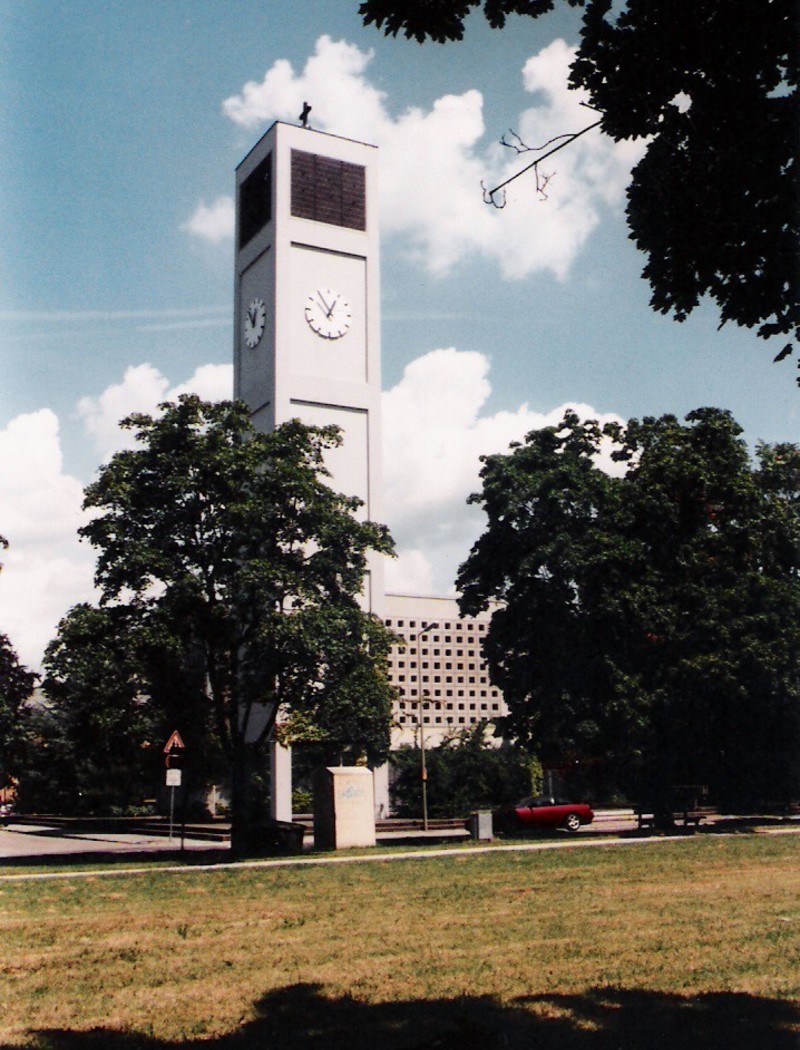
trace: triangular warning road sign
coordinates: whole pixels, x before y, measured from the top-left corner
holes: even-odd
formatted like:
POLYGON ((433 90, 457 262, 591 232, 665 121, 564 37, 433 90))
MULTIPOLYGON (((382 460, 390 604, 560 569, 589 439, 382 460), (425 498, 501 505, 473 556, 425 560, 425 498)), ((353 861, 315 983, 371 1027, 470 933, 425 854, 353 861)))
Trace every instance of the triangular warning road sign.
POLYGON ((173 750, 181 749, 185 749, 185 746, 177 730, 173 731, 164 748, 164 753, 168 753, 173 750))

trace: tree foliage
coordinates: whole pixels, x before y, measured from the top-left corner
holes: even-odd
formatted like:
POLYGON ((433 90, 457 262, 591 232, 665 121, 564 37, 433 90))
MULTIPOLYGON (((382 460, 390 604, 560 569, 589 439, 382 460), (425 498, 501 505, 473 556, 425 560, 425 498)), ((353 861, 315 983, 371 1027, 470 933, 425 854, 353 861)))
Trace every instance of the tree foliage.
POLYGON ((376 617, 366 616, 357 608, 328 609, 325 616, 320 618, 316 644, 325 672, 324 681, 310 691, 303 705, 295 705, 287 713, 278 735, 288 743, 314 744, 320 764, 365 758, 374 763, 383 761, 387 754, 392 695, 388 675, 388 657, 393 637, 376 617))
POLYGON ((96 579, 106 605, 122 606, 157 649, 192 645, 206 681, 214 732, 232 768, 234 846, 245 850, 252 806, 251 775, 278 717, 335 726, 334 709, 343 702, 347 675, 356 683, 372 676, 362 707, 358 696, 348 693, 350 745, 378 757, 388 749, 389 685, 375 672, 385 651, 382 629, 360 609, 359 600, 368 551, 391 552, 392 544, 385 527, 356 518, 359 501, 334 492, 325 482, 324 453, 340 441, 336 428, 314 428, 292 420, 268 434, 257 433, 250 424, 247 406, 240 402, 206 403, 193 396, 183 396, 174 404, 162 405, 160 416, 132 415, 122 425, 135 431, 139 447, 116 454, 86 491, 85 506, 99 511, 81 531, 99 551, 96 579))
MULTIPOLYGON (((753 328, 764 338, 800 336, 800 189, 797 172, 800 13, 795 0, 678 0, 656 4, 653 0, 566 0, 571 6, 584 8, 580 46, 571 71, 570 86, 588 91, 591 106, 599 111, 601 130, 616 141, 646 139, 647 151, 634 170, 628 192, 627 214, 631 238, 648 257, 643 273, 652 288, 651 307, 682 322, 706 295, 717 303, 721 321, 753 328)), ((509 15, 539 16, 554 10, 556 0, 365 0, 359 7, 365 23, 418 40, 461 40, 469 11, 481 7, 491 26, 502 29, 509 15)), ((793 349, 790 341, 776 356, 784 357, 793 349)))
POLYGON ((60 621, 57 637, 48 645, 44 660, 45 676, 43 682, 45 705, 36 716, 39 742, 21 786, 20 802, 28 810, 86 813, 106 812, 155 794, 157 785, 153 770, 146 767, 147 749, 154 743, 155 729, 140 670, 133 658, 129 632, 132 626, 124 608, 104 609, 80 603, 60 621))
MULTIPOLYGON (((26 703, 33 692, 38 676, 22 665, 8 637, 0 633, 0 787, 7 787, 13 782, 23 761, 28 735, 26 720, 26 703)), ((8 541, 0 534, 0 550, 8 547, 8 541)))
MULTIPOLYGON (((532 768, 529 756, 523 751, 508 744, 497 747, 487 746, 484 739, 485 726, 478 726, 445 740, 437 747, 426 749, 427 797, 429 814, 434 817, 465 817, 475 809, 492 809, 510 805, 531 791, 532 768)), ((393 810, 401 817, 419 817, 422 812, 421 755, 418 747, 405 746, 394 752, 391 759, 394 772, 392 787, 393 810)))
POLYGON ((690 414, 684 425, 671 415, 602 428, 568 413, 560 426, 534 431, 508 454, 485 457, 481 492, 471 498, 486 510, 488 525, 459 572, 463 613, 474 614, 495 599, 504 606, 493 617, 485 644, 491 673, 509 705, 508 729, 516 739, 537 749, 547 765, 568 758, 608 758, 629 790, 663 796, 672 784, 709 783, 719 800, 740 803, 785 799, 798 789, 798 745, 800 741, 800 521, 797 510, 800 451, 794 446, 762 447, 752 465, 738 426, 726 411, 703 409, 690 414), (598 468, 596 458, 611 441, 625 474, 614 477, 598 468))
POLYGON ((26 703, 30 699, 38 676, 22 665, 8 637, 0 633, 0 787, 7 787, 18 775, 27 740, 26 703))
POLYGON ((184 769, 181 802, 210 783, 219 783, 224 775, 219 746, 212 732, 210 706, 199 656, 177 624, 163 629, 155 616, 143 622, 124 605, 96 607, 83 603, 73 607, 63 619, 44 656, 43 700, 30 714, 31 741, 19 786, 19 806, 28 811, 93 814, 134 811, 147 799, 156 798, 164 780, 163 743, 177 727, 192 759, 184 769))

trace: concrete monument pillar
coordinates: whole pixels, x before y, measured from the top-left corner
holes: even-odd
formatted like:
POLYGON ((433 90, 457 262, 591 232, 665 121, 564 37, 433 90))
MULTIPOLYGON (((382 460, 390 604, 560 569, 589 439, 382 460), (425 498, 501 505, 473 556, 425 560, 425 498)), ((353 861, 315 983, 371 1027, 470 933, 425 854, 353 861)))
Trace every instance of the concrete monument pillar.
POLYGON ((374 805, 373 774, 366 766, 350 767, 329 767, 320 771, 315 778, 314 803, 314 835, 315 847, 323 849, 337 849, 374 846, 376 841, 374 805))

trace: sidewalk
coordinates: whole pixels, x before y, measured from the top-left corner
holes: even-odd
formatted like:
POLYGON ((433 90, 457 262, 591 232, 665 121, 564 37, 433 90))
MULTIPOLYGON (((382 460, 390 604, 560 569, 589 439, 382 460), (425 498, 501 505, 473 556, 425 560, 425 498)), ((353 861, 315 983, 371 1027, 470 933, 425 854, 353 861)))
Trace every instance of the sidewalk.
MULTIPOLYGON (((27 863, 52 863, 63 857, 73 859, 79 855, 87 862, 119 854, 164 854, 170 856, 181 856, 180 828, 176 828, 173 838, 139 833, 89 832, 67 832, 57 826, 16 824, 12 820, 7 826, 0 828, 0 865, 27 863)), ((187 838, 183 841, 183 851, 196 851, 220 852, 220 844, 187 838)))

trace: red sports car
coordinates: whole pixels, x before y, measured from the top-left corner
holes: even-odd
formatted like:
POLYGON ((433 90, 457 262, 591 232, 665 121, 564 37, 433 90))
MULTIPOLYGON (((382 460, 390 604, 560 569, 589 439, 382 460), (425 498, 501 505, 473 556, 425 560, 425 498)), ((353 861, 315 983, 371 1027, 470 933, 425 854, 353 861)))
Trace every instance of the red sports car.
POLYGON ((594 818, 594 813, 589 803, 579 802, 571 802, 563 799, 545 796, 526 798, 519 803, 509 813, 511 827, 516 829, 537 828, 555 828, 562 827, 570 831, 577 831, 581 826, 590 824, 594 818))

